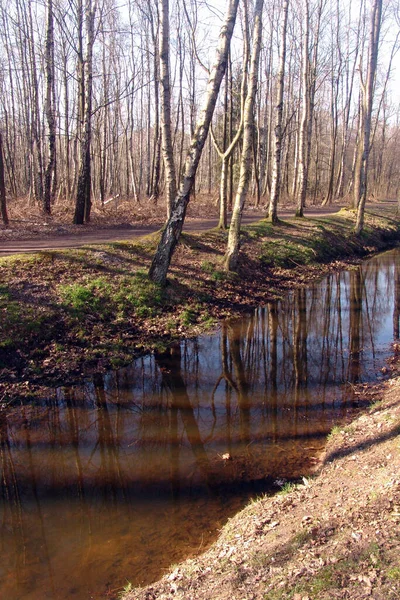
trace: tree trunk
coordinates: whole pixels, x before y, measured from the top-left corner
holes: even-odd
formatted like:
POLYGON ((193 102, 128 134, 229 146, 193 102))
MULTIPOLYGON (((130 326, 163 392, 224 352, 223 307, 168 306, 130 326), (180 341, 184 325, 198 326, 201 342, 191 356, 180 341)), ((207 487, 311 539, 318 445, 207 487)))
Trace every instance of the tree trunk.
POLYGON ((284 0, 282 11, 282 16, 280 36, 281 41, 280 46, 280 58, 278 76, 276 107, 275 142, 275 146, 273 171, 269 210, 269 218, 272 223, 276 224, 278 220, 277 213, 277 208, 280 194, 281 176, 281 167, 282 131, 283 108, 284 94, 284 81, 286 53, 286 36, 289 0, 284 0))
POLYGON ((382 0, 374 0, 371 18, 371 23, 367 75, 365 86, 362 83, 362 103, 363 107, 362 118, 362 131, 359 137, 359 150, 358 155, 359 159, 356 166, 358 172, 359 184, 354 189, 354 203, 358 206, 356 223, 355 228, 355 234, 359 236, 362 231, 364 223, 364 216, 367 188, 368 163, 370 148, 370 139, 372 110, 374 91, 375 77, 377 65, 378 51, 382 9, 382 0))
POLYGON ((241 158, 239 182, 231 219, 226 253, 224 259, 225 268, 230 271, 235 270, 237 266, 240 243, 240 233, 242 214, 248 190, 251 173, 251 168, 253 149, 254 115, 254 109, 255 99, 258 82, 259 58, 260 54, 262 31, 262 16, 263 0, 256 0, 254 11, 254 18, 253 41, 248 88, 244 111, 244 128, 242 154, 241 158))
POLYGON ((305 0, 304 6, 305 10, 303 41, 302 72, 301 84, 302 86, 302 110, 300 124, 298 152, 298 181, 296 187, 297 198, 296 217, 303 217, 304 213, 304 209, 307 187, 307 162, 306 158, 307 152, 307 124, 310 117, 309 112, 309 64, 309 0, 305 0))
POLYGON ((47 21, 45 49, 46 85, 46 95, 45 106, 48 129, 48 160, 45 172, 44 183, 44 210, 45 214, 50 215, 51 211, 53 185, 52 184, 55 175, 56 157, 56 126, 53 101, 54 99, 54 31, 53 4, 53 0, 47 0, 47 21))
POLYGON ((0 132, 0 201, 1 213, 3 222, 6 227, 8 226, 9 222, 6 203, 6 196, 5 181, 4 168, 3 149, 2 136, 0 132))
POLYGON ((86 54, 84 68, 84 86, 85 96, 84 119, 84 128, 81 149, 80 165, 78 178, 76 202, 73 224, 82 224, 90 221, 91 201, 91 141, 92 133, 91 129, 92 109, 92 90, 93 72, 92 68, 94 37, 94 21, 96 9, 96 2, 92 6, 92 0, 86 0, 85 10, 86 32, 86 54))
POLYGON ((170 85, 169 62, 169 0, 160 0, 160 71, 161 93, 161 122, 162 144, 162 152, 165 172, 166 190, 167 218, 171 213, 173 204, 176 194, 176 177, 173 150, 171 119, 171 100, 170 85))
POLYGON ((220 87, 226 68, 231 39, 235 23, 239 0, 228 0, 228 6, 224 21, 220 31, 219 42, 216 52, 216 60, 209 77, 205 102, 199 117, 195 131, 192 138, 185 164, 183 176, 179 190, 174 201, 171 214, 163 231, 162 237, 148 273, 151 280, 162 285, 166 284, 166 278, 172 256, 179 239, 182 229, 193 183, 202 152, 208 133, 215 107, 220 87))

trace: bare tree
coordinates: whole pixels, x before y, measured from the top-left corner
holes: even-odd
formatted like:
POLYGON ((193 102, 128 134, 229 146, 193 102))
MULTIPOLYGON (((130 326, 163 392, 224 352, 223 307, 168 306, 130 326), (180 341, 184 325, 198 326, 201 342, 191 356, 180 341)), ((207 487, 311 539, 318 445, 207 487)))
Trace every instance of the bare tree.
POLYGON ((278 221, 277 212, 277 208, 280 194, 281 176, 281 156, 282 140, 283 136, 282 131, 284 91, 285 62, 286 60, 286 37, 289 1, 284 0, 281 17, 280 40, 280 52, 277 88, 276 107, 275 140, 275 146, 272 181, 269 208, 269 218, 274 225, 278 221))
POLYGON ((172 135, 171 110, 170 75, 169 46, 169 0, 160 0, 160 4, 159 8, 160 14, 160 71, 161 93, 161 120, 162 142, 162 152, 165 172, 167 204, 167 218, 171 213, 173 204, 176 194, 176 177, 174 159, 172 135))
POLYGON ((254 114, 254 107, 258 82, 259 61, 262 33, 262 18, 263 0, 256 0, 254 11, 253 39, 248 88, 244 110, 244 125, 243 144, 241 158, 239 182, 232 213, 228 239, 227 248, 224 259, 225 268, 230 271, 236 269, 240 245, 240 232, 242 215, 251 176, 253 152, 254 114))
MULTIPOLYGON (((228 120, 229 116, 232 124, 232 115, 229 114, 228 99, 228 89, 233 84, 229 80, 228 76, 232 77, 231 69, 226 69, 226 76, 225 97, 223 111, 223 137, 222 141, 223 147, 221 148, 216 139, 212 126, 210 129, 212 141, 215 149, 222 162, 221 169, 219 195, 219 218, 218 229, 227 229, 228 197, 227 199, 228 185, 228 170, 231 158, 236 147, 243 133, 243 127, 244 109, 247 80, 247 70, 249 54, 248 31, 248 21, 247 6, 244 10, 244 49, 242 65, 242 73, 240 95, 240 122, 235 135, 232 140, 232 127, 230 133, 230 142, 228 145, 228 120)), ((233 103, 232 92, 230 98, 231 108, 233 103)))
POLYGON ((361 69, 360 72, 362 99, 362 113, 360 121, 360 132, 358 141, 356 171, 355 175, 354 190, 354 206, 357 207, 357 216, 355 228, 355 234, 359 235, 362 231, 364 223, 364 216, 367 188, 368 162, 370 150, 370 140, 372 112, 376 70, 377 64, 382 11, 382 0, 373 0, 371 16, 368 57, 367 73, 365 84, 362 78, 361 69))
POLYGON ((54 79, 54 31, 53 0, 47 0, 47 20, 45 50, 46 89, 46 95, 45 106, 48 129, 48 160, 45 172, 44 183, 44 210, 45 214, 50 214, 52 201, 53 179, 55 177, 56 163, 56 127, 54 105, 55 98, 54 79))
POLYGON ((7 227, 9 223, 6 201, 6 197, 5 180, 4 169, 3 148, 2 135, 0 132, 0 204, 2 219, 5 226, 7 227))
POLYGON ((174 201, 171 214, 163 231, 161 239, 149 271, 149 277, 153 281, 165 286, 167 274, 172 256, 179 239, 182 229, 193 183, 207 136, 215 107, 220 87, 226 68, 231 39, 236 19, 239 0, 228 0, 227 11, 220 32, 215 61, 210 73, 205 101, 194 132, 187 157, 180 186, 174 201))
POLYGON ((86 47, 83 75, 84 79, 84 129, 82 135, 80 164, 78 180, 74 220, 74 224, 82 224, 90 221, 91 201, 91 150, 92 128, 92 97, 93 75, 93 49, 95 37, 94 23, 97 6, 96 0, 94 3, 90 0, 85 0, 86 47))
POLYGON ((318 52, 320 40, 320 31, 321 21, 325 0, 319 0, 316 9, 316 17, 313 43, 312 56, 310 56, 310 31, 311 29, 310 0, 305 0, 304 5, 305 12, 303 26, 302 78, 301 77, 302 89, 302 112, 300 124, 299 141, 299 164, 297 190, 297 199, 296 216, 303 217, 307 191, 310 158, 314 117, 315 96, 318 60, 318 52))

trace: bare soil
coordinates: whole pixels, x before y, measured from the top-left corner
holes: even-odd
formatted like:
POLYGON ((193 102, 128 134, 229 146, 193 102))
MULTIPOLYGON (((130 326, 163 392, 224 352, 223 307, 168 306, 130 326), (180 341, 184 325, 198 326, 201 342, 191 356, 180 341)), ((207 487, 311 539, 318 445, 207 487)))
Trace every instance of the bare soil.
MULTIPOLYGON (((262 600, 317 600, 350 599, 398 600, 400 596, 400 394, 399 359, 395 356, 387 368, 392 372, 390 380, 371 386, 359 386, 356 391, 358 395, 373 402, 368 410, 343 427, 332 432, 314 476, 282 492, 273 498, 261 498, 251 504, 227 523, 216 542, 202 556, 191 558, 174 568, 157 583, 123 595, 124 600, 262 600)), ((397 354, 400 346, 394 345, 397 354)))

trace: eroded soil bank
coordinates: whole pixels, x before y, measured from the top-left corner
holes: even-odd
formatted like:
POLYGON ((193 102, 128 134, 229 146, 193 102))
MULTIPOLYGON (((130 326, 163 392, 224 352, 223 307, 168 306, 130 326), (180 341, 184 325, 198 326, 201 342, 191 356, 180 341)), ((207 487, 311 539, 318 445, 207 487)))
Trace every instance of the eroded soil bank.
POLYGON ((357 600, 366 598, 399 600, 400 594, 400 393, 399 346, 394 344, 395 355, 386 368, 392 373, 390 379, 375 385, 357 387, 356 394, 372 403, 369 408, 345 426, 333 430, 314 477, 302 481, 299 485, 286 487, 274 498, 260 498, 230 520, 223 529, 219 538, 204 555, 190 559, 175 568, 160 581, 146 588, 133 590, 123 596, 123 600, 259 600, 319 600, 346 599, 357 600))
POLYGON ((75 250, 55 250, 26 255, 17 255, 0 259, 0 402, 6 403, 18 398, 46 394, 47 386, 71 383, 93 373, 128 364, 138 354, 162 348, 183 336, 191 336, 215 327, 219 319, 239 315, 282 295, 288 289, 305 284, 332 271, 342 269, 372 254, 395 245, 399 241, 400 223, 394 217, 392 208, 377 208, 367 213, 365 230, 359 239, 353 236, 354 211, 344 210, 330 216, 284 220, 276 227, 264 220, 248 226, 242 232, 242 249, 238 273, 225 273, 221 267, 228 233, 215 230, 194 234, 184 234, 173 258, 167 287, 162 289, 147 281, 147 271, 159 238, 159 233, 132 243, 128 241, 89 246, 75 250))

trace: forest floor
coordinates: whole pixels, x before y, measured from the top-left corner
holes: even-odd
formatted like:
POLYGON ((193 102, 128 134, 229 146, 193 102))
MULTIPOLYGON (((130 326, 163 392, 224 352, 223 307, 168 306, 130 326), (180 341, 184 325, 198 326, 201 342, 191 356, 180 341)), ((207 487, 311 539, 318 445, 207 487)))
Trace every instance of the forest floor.
POLYGON ((146 274, 159 239, 159 232, 138 239, 102 244, 92 244, 76 249, 58 249, 0 257, 0 403, 46 394, 47 387, 71 383, 91 374, 128 364, 139 354, 161 348, 182 337, 193 336, 216 327, 220 319, 238 316, 279 297, 294 286, 305 285, 327 273, 345 268, 376 252, 391 247, 399 240, 400 222, 393 217, 394 207, 375 207, 367 213, 364 233, 359 239, 353 236, 354 211, 343 209, 335 214, 301 219, 286 218, 275 227, 265 220, 246 225, 242 232, 240 264, 237 273, 226 273, 222 266, 228 232, 213 229, 197 233, 183 233, 170 267, 167 287, 163 289, 149 282, 146 274))
POLYGON ((357 387, 357 394, 371 402, 370 407, 344 426, 335 428, 329 436, 326 448, 314 475, 296 485, 287 485, 277 496, 259 498, 233 517, 223 528, 217 541, 201 556, 190 558, 174 568, 157 583, 120 594, 123 600, 317 600, 349 599, 399 600, 400 596, 400 384, 399 345, 394 346, 395 355, 388 366, 392 378, 378 384, 357 387))

